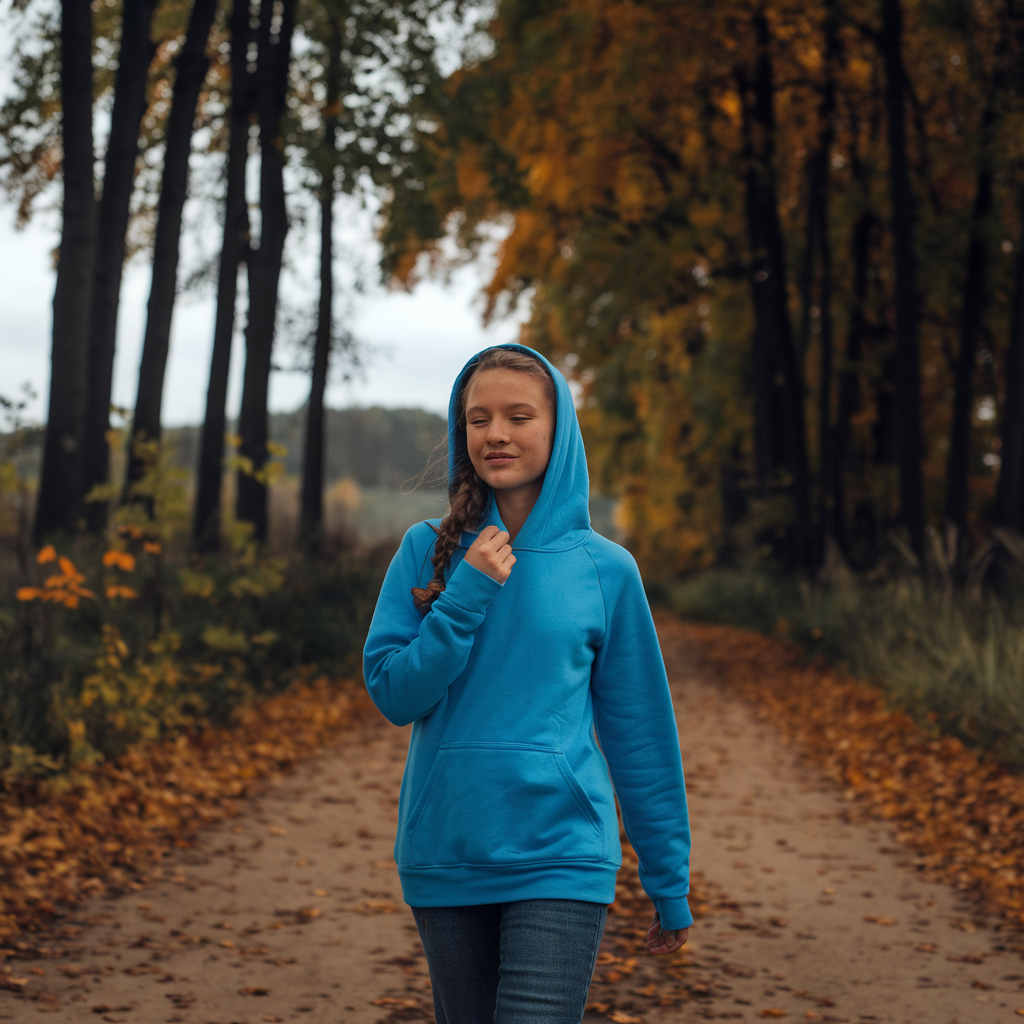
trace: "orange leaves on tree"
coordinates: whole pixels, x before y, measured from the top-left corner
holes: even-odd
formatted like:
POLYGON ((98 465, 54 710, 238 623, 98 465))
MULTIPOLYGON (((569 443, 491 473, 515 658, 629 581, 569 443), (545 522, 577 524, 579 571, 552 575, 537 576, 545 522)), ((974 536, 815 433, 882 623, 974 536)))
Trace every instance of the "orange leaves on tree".
MULTIPOLYGON (((82 598, 95 599, 95 593, 84 586, 85 577, 68 557, 58 555, 53 545, 46 545, 36 556, 37 563, 44 564, 57 561, 60 572, 53 574, 46 579, 42 587, 22 587, 17 590, 16 596, 19 601, 40 600, 63 605, 68 608, 77 608, 82 598)), ((133 572, 137 566, 135 556, 129 552, 112 549, 104 553, 102 561, 105 567, 114 567, 125 572, 133 572)), ((138 597, 136 589, 123 585, 114 583, 106 586, 104 593, 108 599, 134 599, 138 597)), ((147 541, 143 546, 149 553, 158 554, 162 551, 160 543, 147 541)))
POLYGON ((103 565, 107 567, 115 566, 123 571, 129 572, 134 571, 136 565, 135 558, 131 553, 114 549, 106 551, 103 557, 103 565))
POLYGON ((56 559, 60 572, 47 577, 42 587, 22 587, 17 590, 16 597, 19 601, 41 600, 47 602, 61 604, 68 608, 77 608, 81 598, 95 599, 95 593, 81 585, 85 582, 85 576, 79 572, 70 559, 64 556, 58 556, 51 545, 42 549, 37 556, 37 562, 44 564, 56 559))

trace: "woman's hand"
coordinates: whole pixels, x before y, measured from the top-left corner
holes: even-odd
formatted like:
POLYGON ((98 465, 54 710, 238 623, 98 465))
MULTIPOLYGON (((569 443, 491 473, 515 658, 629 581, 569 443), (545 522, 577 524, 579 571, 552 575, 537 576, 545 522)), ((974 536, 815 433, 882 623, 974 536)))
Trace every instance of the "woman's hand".
POLYGON ((516 560, 509 543, 509 534, 493 525, 488 525, 480 533, 467 552, 465 559, 470 565, 486 574, 499 583, 505 583, 516 560))
POLYGON ((678 949, 687 941, 689 928, 677 930, 663 930, 660 925, 660 913, 655 909, 652 925, 648 931, 646 940, 649 953, 656 955, 671 953, 678 949))

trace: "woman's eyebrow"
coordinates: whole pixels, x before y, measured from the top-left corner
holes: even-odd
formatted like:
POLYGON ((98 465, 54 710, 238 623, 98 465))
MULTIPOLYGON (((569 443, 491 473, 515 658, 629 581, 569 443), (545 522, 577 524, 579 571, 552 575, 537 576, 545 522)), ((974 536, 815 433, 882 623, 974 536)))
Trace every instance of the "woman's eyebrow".
MULTIPOLYGON (((536 411, 536 407, 530 402, 516 402, 500 407, 505 410, 511 410, 519 408, 532 411, 536 411)), ((477 405, 469 408, 466 412, 467 416, 474 413, 479 412, 487 413, 491 411, 489 408, 477 405)))

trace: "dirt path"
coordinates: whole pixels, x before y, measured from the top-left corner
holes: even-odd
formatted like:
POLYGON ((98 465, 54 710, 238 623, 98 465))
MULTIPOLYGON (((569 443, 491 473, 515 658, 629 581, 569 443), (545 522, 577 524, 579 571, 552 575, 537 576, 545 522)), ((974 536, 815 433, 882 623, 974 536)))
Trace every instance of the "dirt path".
MULTIPOLYGON (((662 631, 679 718, 694 837, 695 900, 700 913, 688 949, 672 958, 650 958, 642 945, 650 910, 626 867, 591 991, 587 1022, 666 1024, 710 1018, 952 1024, 1010 1021, 1024 1004, 1024 959, 1019 942, 995 931, 950 889, 918 879, 912 860, 881 823, 858 821, 855 805, 781 743, 776 732, 697 672, 670 623, 662 631)), ((118 898, 93 900, 54 936, 29 936, 0 979, 0 1020, 106 1021, 229 1024, 304 1020, 351 1024, 431 1020, 429 983, 413 920, 403 902, 392 858, 393 830, 408 733, 381 720, 362 726, 248 803, 239 818, 205 832, 198 846, 167 858, 164 880, 118 898)))

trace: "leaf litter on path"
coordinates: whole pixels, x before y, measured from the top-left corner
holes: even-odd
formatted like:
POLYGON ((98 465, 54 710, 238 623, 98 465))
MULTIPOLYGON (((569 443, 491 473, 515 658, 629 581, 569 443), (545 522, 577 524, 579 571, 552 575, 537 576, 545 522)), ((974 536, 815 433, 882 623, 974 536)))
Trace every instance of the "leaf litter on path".
POLYGON ((676 626, 701 663, 726 686, 761 709, 772 722, 798 743, 808 759, 846 788, 847 798, 861 801, 872 814, 897 826, 899 840, 918 853, 917 866, 926 874, 976 896, 987 911, 998 913, 1008 923, 1024 931, 1024 778, 968 749, 956 737, 931 737, 906 713, 890 707, 884 692, 821 662, 809 664, 798 646, 732 627, 687 623, 676 626))

